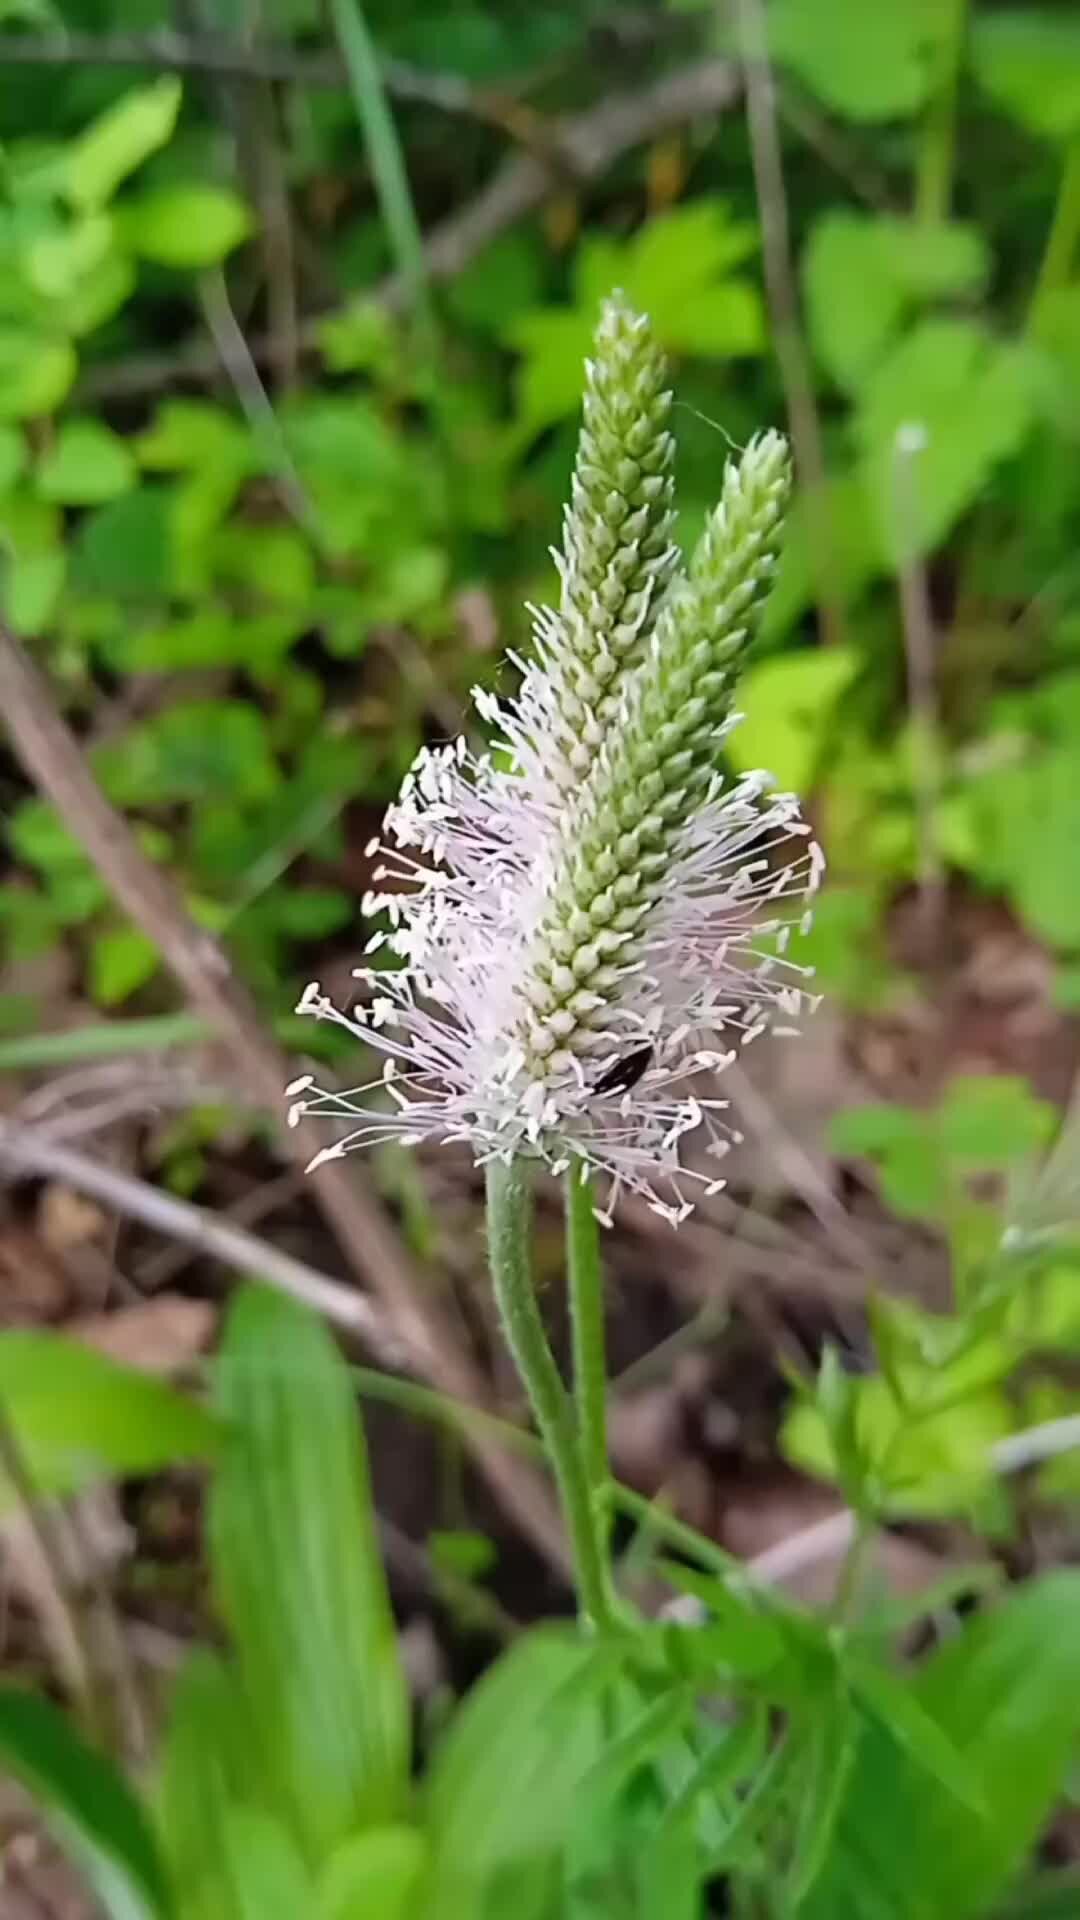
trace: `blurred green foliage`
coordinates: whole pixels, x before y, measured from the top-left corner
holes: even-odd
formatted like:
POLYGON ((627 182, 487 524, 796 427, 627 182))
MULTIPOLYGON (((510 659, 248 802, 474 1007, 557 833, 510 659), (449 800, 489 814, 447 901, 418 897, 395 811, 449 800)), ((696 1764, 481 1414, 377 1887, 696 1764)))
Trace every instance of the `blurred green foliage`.
POLYGON ((1075 1739, 1080 1660, 1076 1573, 1054 1573, 987 1604, 911 1677, 891 1663, 892 1619, 828 1624, 713 1564, 717 1551, 701 1540, 701 1564, 668 1562, 662 1571, 702 1608, 699 1624, 652 1623, 599 1642, 547 1624, 518 1639, 470 1692, 413 1771, 404 1681, 378 1549, 363 1442, 347 1370, 321 1325, 287 1301, 251 1289, 234 1303, 217 1369, 218 1461, 209 1522, 214 1581, 229 1640, 226 1652, 196 1651, 173 1685, 165 1745, 154 1779, 137 1797, 116 1769, 42 1697, 0 1688, 0 1757, 33 1793, 113 1920, 416 1920, 436 1911, 452 1920, 701 1920, 709 1886, 723 1876, 738 1908, 775 1916, 849 1913, 941 1920, 997 1914, 1061 1788, 1075 1739))
MULTIPOLYGON (((731 760, 814 794, 832 878, 799 953, 836 999, 876 1008, 901 988, 885 934, 887 909, 923 872, 927 833, 948 874, 1006 908, 1054 955, 1061 1006, 1080 1005, 1080 30, 1075 8, 958 0, 767 0, 799 313, 769 318, 751 145, 740 109, 636 145, 585 190, 546 145, 547 122, 736 47, 736 12, 704 0, 631 8, 374 0, 364 14, 381 53, 456 82, 457 106, 401 101, 396 118, 422 227, 463 209, 517 141, 551 167, 545 204, 469 256, 437 295, 435 337, 377 298, 392 252, 348 89, 304 80, 304 61, 331 51, 317 0, 281 0, 258 17, 285 61, 272 84, 196 64, 184 77, 103 60, 20 65, 0 104, 0 609, 45 664, 103 784, 204 925, 224 935, 278 1031, 316 959, 355 951, 367 834, 421 738, 453 729, 471 681, 492 678, 554 575, 534 558, 556 534, 589 336, 600 297, 617 281, 647 309, 678 366, 684 538, 692 540, 731 441, 786 415, 777 347, 804 347, 826 472, 807 470, 731 760), (909 711, 911 582, 926 588, 939 709, 909 711), (296 300, 303 348, 294 370, 283 315, 296 300)), ((1076 1576, 1049 1575, 988 1605, 913 1672, 895 1661, 896 1606, 817 1621, 750 1587, 705 1540, 664 1571, 705 1613, 699 1629, 652 1623, 612 1649, 548 1627, 523 1638, 468 1697, 430 1753, 415 1754, 349 1382, 325 1337, 296 1310, 252 1294, 234 1309, 213 1414, 59 1343, 6 1334, 0 1352, 7 1420, 34 1476, 53 1492, 195 1455, 219 1457, 209 1534, 226 1651, 199 1654, 177 1683, 157 1789, 143 1801, 40 1698, 0 1695, 0 1754, 50 1808, 113 1920, 697 1920, 721 1876, 739 1914, 922 1920, 1077 1911, 1075 1889, 1023 1878, 1075 1751, 1080 1677, 1076 1576)), ((954 1293, 933 1307, 882 1299, 857 1368, 832 1351, 794 1394, 783 1441, 792 1460, 839 1485, 865 1528, 894 1517, 962 1518, 1003 1539, 1013 1524, 994 1449, 1069 1410, 1079 1257, 1059 1213, 1015 1212, 1013 1188, 1052 1125, 1043 1103, 1009 1078, 953 1082, 934 1112, 866 1106, 835 1122, 834 1151, 872 1164, 890 1209, 945 1241, 954 1293)), ((6 762, 0 1032, 16 1050, 49 1015, 30 989, 38 957, 64 943, 76 991, 150 1041, 176 1007, 154 946, 120 914, 77 843, 6 762)), ((163 0, 7 0, 2 34, 47 38, 176 30, 163 0)), ((178 1121, 161 1146, 166 1178, 193 1189, 224 1115, 205 1108, 178 1121)), ((481 1579, 486 1545, 464 1532, 436 1545, 442 1578, 481 1579)), ((241 46, 257 13, 231 4, 183 19, 241 46)), ((1076 1456, 1039 1466, 1040 1495, 1075 1497, 1076 1456)))
MULTIPOLYGON (((514 223, 466 261, 441 295, 437 349, 369 298, 388 250, 346 90, 289 83, 269 88, 196 70, 181 79, 89 63, 25 69, 0 110, 0 547, 3 614, 44 652, 71 713, 88 728, 101 777, 206 923, 225 932, 267 1007, 281 1015, 315 948, 355 932, 354 816, 379 810, 425 730, 443 727, 500 638, 522 640, 522 599, 550 585, 532 557, 554 533, 590 331, 602 293, 621 282, 679 361, 686 537, 714 487, 727 442, 784 410, 763 295, 760 224, 746 135, 733 112, 675 159, 644 141, 587 195, 556 194, 545 216, 514 223), (221 334, 224 273, 237 326, 263 342, 283 275, 312 322, 300 380, 269 379, 272 410, 221 334), (286 267, 265 228, 267 166, 275 165, 292 225, 286 267), (169 374, 209 326, 223 359, 170 395, 169 374), (241 123, 257 96, 276 130, 277 157, 241 123)), ((878 911, 919 869, 919 803, 947 864, 1008 903, 1059 956, 1062 1001, 1074 999, 1080 955, 1080 814, 1070 768, 1077 750, 1080 296, 1077 265, 1080 30, 1071 11, 929 0, 771 0, 766 19, 776 70, 796 269, 824 442, 827 483, 798 502, 761 665, 749 677, 735 763, 767 765, 782 785, 817 786, 837 891, 878 911), (907 706, 897 570, 927 567, 942 671, 938 786, 927 804, 907 706), (838 649, 815 648, 814 607, 826 608, 838 649)), ((627 90, 656 70, 735 45, 735 16, 705 8, 646 9, 631 29, 596 5, 526 13, 428 2, 400 17, 376 4, 367 18, 380 50, 478 87, 525 86, 536 115, 595 103, 597 47, 627 90)), ((154 950, 120 920, 85 863, 36 800, 14 801, 7 831, 12 864, 0 890, 0 934, 16 960, 65 937, 77 953, 86 992, 101 1008, 151 1012, 168 1002, 154 950)), ((398 122, 421 224, 465 200, 506 136, 433 106, 403 105, 398 122)), ((8 32, 153 31, 170 24, 153 0, 112 22, 106 5, 73 0, 62 11, 14 8, 8 32)), ((324 45, 315 8, 295 5, 276 23, 278 47, 324 45)), ((843 962, 827 984, 865 1002, 882 981, 843 962)))

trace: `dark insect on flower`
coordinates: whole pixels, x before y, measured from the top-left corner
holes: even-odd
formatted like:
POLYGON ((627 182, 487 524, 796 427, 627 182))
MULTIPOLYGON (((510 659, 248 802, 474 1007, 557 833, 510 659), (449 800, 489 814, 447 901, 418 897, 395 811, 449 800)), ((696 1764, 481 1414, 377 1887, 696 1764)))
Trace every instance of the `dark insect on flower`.
POLYGON ((650 1042, 615 1061, 598 1080, 591 1091, 598 1094, 627 1092, 640 1081, 650 1063, 654 1052, 654 1044, 650 1042))

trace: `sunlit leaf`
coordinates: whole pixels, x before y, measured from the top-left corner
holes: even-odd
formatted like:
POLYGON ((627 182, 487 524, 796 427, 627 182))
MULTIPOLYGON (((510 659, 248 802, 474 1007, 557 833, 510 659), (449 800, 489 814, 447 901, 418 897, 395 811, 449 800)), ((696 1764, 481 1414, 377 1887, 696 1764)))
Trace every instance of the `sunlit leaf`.
MULTIPOLYGON (((88 1347, 50 1333, 14 1330, 0 1333, 0 1401, 13 1428, 29 1477, 41 1492, 67 1492, 107 1476, 146 1473, 177 1460, 206 1458, 214 1454, 220 1430, 211 1413, 157 1379, 123 1366, 88 1347)), ((17 1496, 6 1483, 0 1490, 0 1505, 10 1506, 17 1496)))
POLYGON ((1080 22, 1072 12, 1033 8, 1022 10, 978 10, 971 24, 971 59, 980 84, 1006 112, 1037 134, 1063 140, 1080 131, 1080 22))
POLYGON ((142 88, 123 95, 69 146, 66 163, 67 196, 74 205, 87 208, 100 206, 110 199, 118 185, 150 155, 172 136, 183 94, 179 80, 168 74, 142 88))

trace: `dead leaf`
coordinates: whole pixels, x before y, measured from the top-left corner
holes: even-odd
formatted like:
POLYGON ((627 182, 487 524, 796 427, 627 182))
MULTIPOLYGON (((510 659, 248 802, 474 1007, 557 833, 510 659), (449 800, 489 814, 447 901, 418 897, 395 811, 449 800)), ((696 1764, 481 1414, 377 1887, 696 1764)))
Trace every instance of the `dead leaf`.
POLYGON ((187 1372, 210 1344, 216 1321, 216 1310, 211 1303, 188 1299, 180 1295, 164 1294, 151 1300, 104 1314, 80 1317, 67 1322, 63 1331, 71 1337, 93 1347, 117 1361, 153 1374, 169 1377, 187 1372))

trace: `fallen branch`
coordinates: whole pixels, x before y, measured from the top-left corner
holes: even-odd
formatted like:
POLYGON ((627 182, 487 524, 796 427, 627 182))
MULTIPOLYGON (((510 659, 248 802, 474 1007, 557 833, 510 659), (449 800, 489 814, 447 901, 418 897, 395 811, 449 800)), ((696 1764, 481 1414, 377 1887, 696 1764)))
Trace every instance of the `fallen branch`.
MULTIPOLYGON (((283 1116, 282 1091, 291 1069, 264 1028, 254 1003, 220 942, 191 920, 173 884, 144 854, 127 822, 102 793, 79 744, 55 706, 48 683, 13 634, 0 627, 0 711, 23 767, 53 804, 121 906, 157 948, 191 1004, 230 1052, 249 1097, 272 1114, 283 1116)), ((460 1341, 453 1320, 433 1298, 355 1162, 330 1161, 311 1180, 311 1196, 321 1208, 358 1280, 376 1295, 387 1325, 417 1371, 452 1397, 483 1408, 489 1398, 483 1376, 460 1341)), ((481 1469, 514 1518, 557 1566, 568 1565, 562 1529, 544 1483, 521 1461, 508 1457, 481 1432, 468 1438, 481 1469)), ((307 1126, 281 1134, 283 1152, 303 1166, 326 1141, 318 1131, 307 1126)))
MULTIPOLYGON (((734 63, 715 58, 679 68, 638 93, 614 97, 573 118, 552 119, 544 132, 553 159, 545 162, 533 152, 520 153, 505 161, 485 188, 463 208, 432 229, 424 242, 426 278, 434 283, 452 278, 505 230, 540 205, 551 190, 557 167, 579 184, 587 185, 631 149, 687 122, 725 110, 738 99, 741 82, 734 63)), ((97 371, 79 383, 83 397, 101 399, 137 396, 178 381, 208 382, 219 373, 219 358, 212 345, 199 339, 173 353, 142 357, 97 371)), ((372 290, 372 300, 398 309, 405 304, 406 288, 395 274, 372 290)), ((306 352, 318 347, 322 315, 305 320, 299 342, 306 352)), ((265 364, 272 355, 273 343, 266 337, 248 343, 254 360, 265 364)))
POLYGON ((130 1219, 134 1219, 245 1276, 264 1281, 315 1310, 344 1331, 361 1338, 385 1367, 418 1369, 422 1356, 408 1352, 385 1315, 364 1295, 327 1276, 230 1221, 61 1144, 46 1134, 0 1120, 0 1174, 10 1179, 29 1176, 58 1181, 130 1219))

